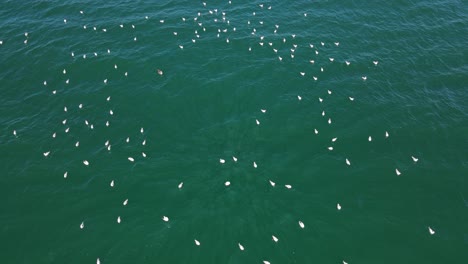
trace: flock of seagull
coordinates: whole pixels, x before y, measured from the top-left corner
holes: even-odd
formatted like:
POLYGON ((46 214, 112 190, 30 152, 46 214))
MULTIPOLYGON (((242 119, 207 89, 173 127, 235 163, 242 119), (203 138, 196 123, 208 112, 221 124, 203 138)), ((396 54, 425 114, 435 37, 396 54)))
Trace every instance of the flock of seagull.
MULTIPOLYGON (((204 1, 202 4, 206 12, 199 12, 194 16, 190 18, 181 17, 183 22, 188 22, 184 25, 195 25, 193 37, 188 42, 196 43, 202 36, 208 32, 213 32, 213 27, 219 27, 214 31, 216 38, 221 38, 223 33, 234 32, 238 29, 228 19, 227 12, 216 9, 209 9, 204 1), (187 23, 193 19, 193 24, 187 23)), ((277 36, 280 25, 277 24, 271 27, 271 31, 265 36, 259 33, 251 20, 246 21, 247 27, 251 30, 250 37, 257 40, 256 44, 262 47, 271 47, 273 52, 280 62, 284 63, 283 59, 284 55, 280 55, 279 47, 274 42, 279 40, 280 44, 286 45, 287 42, 292 42, 288 53, 292 61, 295 57, 295 52, 299 46, 311 49, 312 53, 312 58, 308 59, 308 63, 318 65, 317 57, 313 57, 313 54, 317 55, 321 52, 319 48, 328 45, 324 42, 320 42, 316 44, 311 43, 306 46, 300 46, 294 42, 296 35, 291 33, 291 38, 277 36)), ((256 8, 261 9, 252 12, 252 16, 256 16, 258 11, 263 10, 271 10, 271 6, 260 4, 256 8)), ((328 58, 329 63, 343 63, 348 66, 353 62, 346 60, 342 62, 337 62, 333 57, 328 58)), ((70 126, 67 126, 67 118, 60 122, 64 127, 63 131, 67 134, 70 130, 70 126)), ((90 121, 84 120, 83 125, 90 130, 94 130, 94 124, 90 121)), ((320 68, 320 72, 312 74, 312 80, 317 81, 320 73, 324 71, 324 63, 320 68)), ((144 148, 146 144, 145 129, 142 127, 139 132, 144 138, 141 144, 144 148)), ((41 153, 45 158, 49 158, 54 151, 48 150, 41 153)), ((103 144, 110 153, 112 145, 109 139, 103 144)), ((195 246, 201 246, 203 242, 196 238, 192 238, 195 246)), ((306 228, 305 223, 300 220, 297 220, 298 227, 302 229, 306 228)), ((24 44, 28 45, 29 33, 24 33, 24 44)), ((164 215, 160 217, 163 222, 170 222, 169 216, 164 215)), ((271 240, 275 243, 279 243, 279 239, 276 235, 271 235, 271 240)), ((86 159, 81 161, 84 166, 90 166, 92 162, 86 159)), ((128 162, 134 163, 137 157, 129 156, 127 158, 128 162)), ((243 244, 237 242, 238 249, 242 251, 246 250, 243 244)), ((345 158, 344 163, 348 166, 352 166, 350 158, 345 158)), ((218 160, 221 165, 227 163, 226 158, 222 157, 218 160)), ((114 110, 109 108, 108 113, 109 120, 114 114, 114 110)), ((163 75, 163 70, 156 68, 154 74, 163 75)), ((122 221, 121 216, 116 216, 116 223, 121 225, 122 221)), ((304 77, 310 73, 302 71, 298 73, 300 77, 304 77)), ((85 221, 81 221, 79 225, 79 229, 85 229, 85 221)), ((431 227, 427 227, 429 234, 434 236, 435 232, 431 227)), ((403 173, 397 168, 395 168, 395 174, 400 177, 403 173)), ((383 138, 390 138, 389 131, 384 131, 383 138)), ((336 208, 339 212, 343 208, 340 203, 336 203, 336 208)), ((184 182, 180 182, 176 188, 180 189, 184 188, 184 182)), ((52 131, 51 136, 54 140, 57 136, 57 131, 52 131)), ((276 183, 269 179, 268 182, 272 187, 276 187, 276 183)), ((170 34, 177 37, 181 35, 176 30, 170 34)), ((380 61, 374 60, 371 65, 377 67, 380 61)), ((142 159, 147 158, 147 154, 140 150, 142 159)), ((125 199, 121 205, 128 206, 129 199, 125 199)), ((416 163, 419 159, 411 155, 412 162, 416 163)), ((257 161, 252 161, 252 167, 258 168, 257 161)), ((284 184, 285 189, 293 189, 292 185, 284 184)), ((178 49, 185 49, 183 44, 177 43, 178 49)), ((262 121, 255 119, 255 125, 260 126, 262 121)), ((80 55, 81 59, 86 59, 89 53, 80 55)), ((114 188, 115 180, 112 180, 109 184, 111 188, 114 188)), ((227 187, 231 187, 231 182, 227 181, 223 183, 227 187)), ((232 156, 232 162, 238 162, 238 157, 232 156)), ((253 46, 248 44, 248 51, 253 52, 253 46)), ((130 143, 130 135, 123 140, 127 143, 130 143)), ((70 106, 64 106, 63 111, 67 113, 70 106)), ((266 115, 267 109, 261 108, 260 112, 266 115)), ((80 141, 76 141, 75 145, 76 149, 80 147, 80 141)), ((65 179, 69 176, 69 172, 65 171, 63 175, 65 179)), ((13 129, 13 136, 19 137, 17 131, 13 129)), ((225 41, 228 45, 231 41, 229 37, 226 37, 225 41)), ((339 47, 340 42, 333 42, 334 47, 339 47)), ((106 121, 104 126, 108 127, 111 125, 110 121, 106 121)), ((43 86, 48 86, 47 79, 42 82, 43 86)), ((67 70, 63 68, 62 74, 67 76, 67 70)), ((77 109, 82 109, 85 105, 80 103, 77 109)), ((82 25, 83 30, 89 30, 87 25, 82 25)), ((368 76, 361 76, 362 81, 366 81, 368 76)), ((107 103, 111 101, 111 95, 106 98, 107 103)), ((328 124, 332 124, 332 119, 328 116, 328 124)), ((265 264, 270 264, 269 260, 261 260, 265 264)), ((264 22, 260 20, 257 24, 264 26, 264 22)), ((302 95, 297 95, 298 101, 302 100, 302 95)), ((349 96, 348 99, 353 102, 355 97, 349 96)), ((367 140, 370 142, 374 139, 370 135, 367 140)), ((324 111, 320 114, 324 117, 328 114, 324 111)), ((330 142, 336 142, 338 138, 334 137, 330 142)), ((101 260, 98 257, 95 263, 100 264, 101 260)), ((67 79, 64 84, 68 85, 71 80, 67 79)), ((104 85, 108 84, 108 79, 103 80, 104 85)), ((333 152, 333 146, 329 146, 328 150, 333 152)), ((57 95, 57 90, 52 90, 53 95, 57 95)), ((319 103, 323 102, 323 98, 318 97, 319 103)), ((79 11, 80 15, 85 15, 85 11, 79 11)), ((107 28, 102 28, 101 32, 107 32, 107 28)), ((98 52, 92 52, 93 56, 98 56, 98 52)), ((160 19, 158 23, 165 23, 165 20, 160 19)), ((313 129, 315 134, 319 133, 318 129, 313 129)), ((91 30, 98 31, 95 25, 91 30)), ((75 53, 71 51, 71 56, 76 57, 75 53)), ((138 40, 136 36, 132 36, 134 41, 138 40)), ((328 94, 331 95, 333 91, 327 90, 328 94)), ((0 40, 0 45, 4 44, 4 40, 0 40)), ((118 65, 114 64, 114 69, 118 69, 118 65)), ((119 27, 123 28, 125 24, 120 24, 119 27)), ((303 17, 307 17, 307 13, 303 13, 303 17)), ((107 54, 111 53, 110 49, 107 49, 107 54)), ((124 76, 128 76, 128 72, 124 72, 124 76)), ((135 30, 135 24, 130 26, 135 30)), ((344 259, 342 264, 348 264, 344 259)), ((67 18, 62 21, 68 23, 67 18)), ((150 19, 147 15, 144 20, 150 19)), ((231 4, 230 0, 227 4, 231 4)))

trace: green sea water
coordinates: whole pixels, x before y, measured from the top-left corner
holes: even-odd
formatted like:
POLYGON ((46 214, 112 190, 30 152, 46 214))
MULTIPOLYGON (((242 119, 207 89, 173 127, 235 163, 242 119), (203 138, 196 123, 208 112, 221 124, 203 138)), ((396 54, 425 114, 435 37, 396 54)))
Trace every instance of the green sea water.
POLYGON ((1 1, 0 6, 0 189, 0 263, 256 263, 427 263, 466 263, 468 256, 468 7, 465 1, 447 0, 425 1, 239 1, 144 1, 1 1))

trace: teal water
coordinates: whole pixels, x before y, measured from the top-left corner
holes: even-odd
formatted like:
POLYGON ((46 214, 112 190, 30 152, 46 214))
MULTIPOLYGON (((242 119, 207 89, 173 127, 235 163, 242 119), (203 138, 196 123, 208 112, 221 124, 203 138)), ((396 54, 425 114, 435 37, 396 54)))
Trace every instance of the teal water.
POLYGON ((180 263, 359 263, 464 263, 468 257, 468 3, 454 0, 418 1, 234 1, 177 1, 2 1, 0 5, 0 192, 3 196, 0 217, 0 263, 97 263, 180 263))

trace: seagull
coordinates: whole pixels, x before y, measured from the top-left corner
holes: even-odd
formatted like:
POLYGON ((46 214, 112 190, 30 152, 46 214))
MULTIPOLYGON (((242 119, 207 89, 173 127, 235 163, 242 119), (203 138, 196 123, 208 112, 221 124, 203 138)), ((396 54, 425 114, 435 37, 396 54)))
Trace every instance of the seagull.
POLYGON ((332 122, 330 117, 328 120, 328 124, 331 124, 332 122))
POLYGON ((230 184, 230 181, 226 181, 225 184, 225 186, 230 186, 231 182, 230 184))
POLYGON ((261 112, 264 113, 268 110, 265 109, 261 109, 261 112))
POLYGON ((332 93, 332 91, 328 90, 327 91, 330 96, 332 93))
POLYGON ((103 82, 106 84, 107 84, 107 80, 106 78, 103 82))
POLYGON ((234 156, 232 157, 234 162, 237 162, 237 158, 234 156))
POLYGON ((13 130, 13 134, 16 138, 17 137, 17 133, 16 130, 13 130))
POLYGON ((130 162, 134 162, 134 158, 130 157, 128 157, 128 159, 130 162))
POLYGON ((314 133, 317 134, 319 133, 317 129, 314 129, 314 133))
POLYGON ((337 46, 339 46, 340 43, 339 42, 335 42, 333 43, 337 46))
POLYGON ((372 141, 372 137, 370 135, 368 138, 369 143, 370 142, 372 141))
POLYGON ((313 60, 308 61, 312 64, 314 64, 316 62, 313 60))
POLYGON ((220 159, 219 161, 222 165, 223 163, 224 165, 225 161, 224 159, 220 159))
POLYGON ((279 240, 276 236, 272 235, 272 238, 274 242, 278 242, 278 240, 279 240))
POLYGON ((330 62, 333 62, 334 60, 334 58, 329 58, 330 62))
POLYGON ((110 187, 114 187, 114 180, 112 180, 110 184, 110 187))
POLYGON ((183 186, 183 182, 181 182, 178 186, 178 187, 180 190, 183 186))
POLYGON ((332 151, 333 149, 334 148, 330 146, 329 148, 328 146, 328 150, 332 151))
POLYGON ((75 147, 79 147, 79 143, 80 144, 78 140, 75 144, 75 147))
POLYGON ((292 187, 292 186, 287 184, 287 185, 284 186, 288 189, 291 189, 292 187))
POLYGON ((259 125, 260 125, 260 123, 258 119, 256 119, 256 124, 259 125))
POLYGON ((378 63, 378 61, 373 61, 373 63, 376 67, 378 63))
POLYGON ((417 160, 419 159, 413 156, 411 156, 412 160, 415 162, 419 161, 417 160))
POLYGON ((83 163, 85 166, 89 166, 89 162, 86 160, 84 160, 83 163))
POLYGON ((67 178, 68 174, 68 172, 65 172, 63 176, 65 178, 67 178))
POLYGON ((314 76, 313 77, 314 81, 317 81, 318 78, 314 76))
POLYGON ((354 101, 354 98, 353 97, 349 97, 350 102, 351 101, 354 101))
POLYGON ((144 133, 144 129, 143 126, 140 130, 140 133, 143 134, 144 133))
POLYGON ((80 229, 83 229, 84 227, 84 223, 83 221, 80 225, 80 229))
POLYGON ((239 242, 238 244, 239 248, 241 251, 245 251, 244 250, 243 244, 242 246, 239 242))
POLYGON ((166 216, 163 216, 162 219, 163 221, 168 222, 169 220, 170 219, 166 216))
POLYGON ((96 264, 100 264, 100 259, 98 258, 97 257, 96 264))
POLYGON ((338 202, 337 206, 337 210, 341 210, 341 206, 338 202))
POLYGON ((143 146, 146 145, 146 138, 142 143, 143 146))
POLYGON ((347 262, 343 260, 343 262, 342 260, 343 264, 349 264, 347 262))
POLYGON ((200 246, 201 243, 197 240, 195 239, 194 241, 197 246, 200 246))
POLYGON ((111 115, 113 115, 113 110, 110 110, 109 113, 111 115))
POLYGON ((303 222, 301 221, 297 222, 299 223, 299 225, 303 230, 305 226, 303 222))
POLYGON ((257 166, 256 162, 253 162, 253 167, 256 168, 257 168, 257 166))
POLYGON ((157 69, 157 73, 160 75, 163 75, 163 71, 159 69, 157 69))
POLYGON ((300 73, 303 77, 305 74, 305 72, 300 72, 300 73))
POLYGON ((346 158, 346 163, 349 167, 351 165, 350 161, 347 159, 346 158))
POLYGON ((395 169, 396 174, 397 176, 401 175, 401 172, 397 169, 395 169))
POLYGON ((46 152, 43 153, 44 157, 47 157, 50 153, 50 151, 46 152))
POLYGON ((270 180, 269 181, 272 187, 275 187, 276 183, 270 180))
POLYGON ((142 156, 146 158, 147 154, 146 156, 146 153, 142 152, 142 156))
POLYGON ((270 262, 265 260, 263 260, 263 264, 270 264, 270 262))
POLYGON ((435 231, 430 227, 428 227, 429 233, 432 235, 436 234, 435 233, 435 231))
POLYGON ((345 62, 348 67, 351 63, 352 62, 346 61, 345 62))
POLYGON ((386 130, 385 135, 385 137, 388 138, 389 136, 389 134, 386 130))
POLYGON ((334 138, 332 138, 332 142, 334 142, 338 139, 336 137, 334 138))
POLYGON ((365 82, 367 80, 367 76, 363 76, 362 78, 365 82))
POLYGON ((120 224, 121 222, 121 217, 119 216, 118 215, 117 222, 118 223, 120 224))
POLYGON ((124 200, 123 204, 125 207, 128 203, 128 199, 127 199, 125 200, 124 200))
POLYGON ((298 95, 298 97, 297 95, 298 100, 302 100, 302 97, 298 95))

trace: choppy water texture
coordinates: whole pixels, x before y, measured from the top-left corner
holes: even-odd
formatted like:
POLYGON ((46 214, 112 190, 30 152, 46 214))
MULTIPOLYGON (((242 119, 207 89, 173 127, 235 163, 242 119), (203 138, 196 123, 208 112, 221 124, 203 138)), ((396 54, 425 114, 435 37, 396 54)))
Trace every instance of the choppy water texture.
POLYGON ((0 263, 234 263, 366 263, 466 263, 468 256, 468 85, 468 3, 454 0, 420 1, 212 1, 145 1, 4 1, 0 2, 0 168, 0 192, 2 196, 0 231, 0 263))

